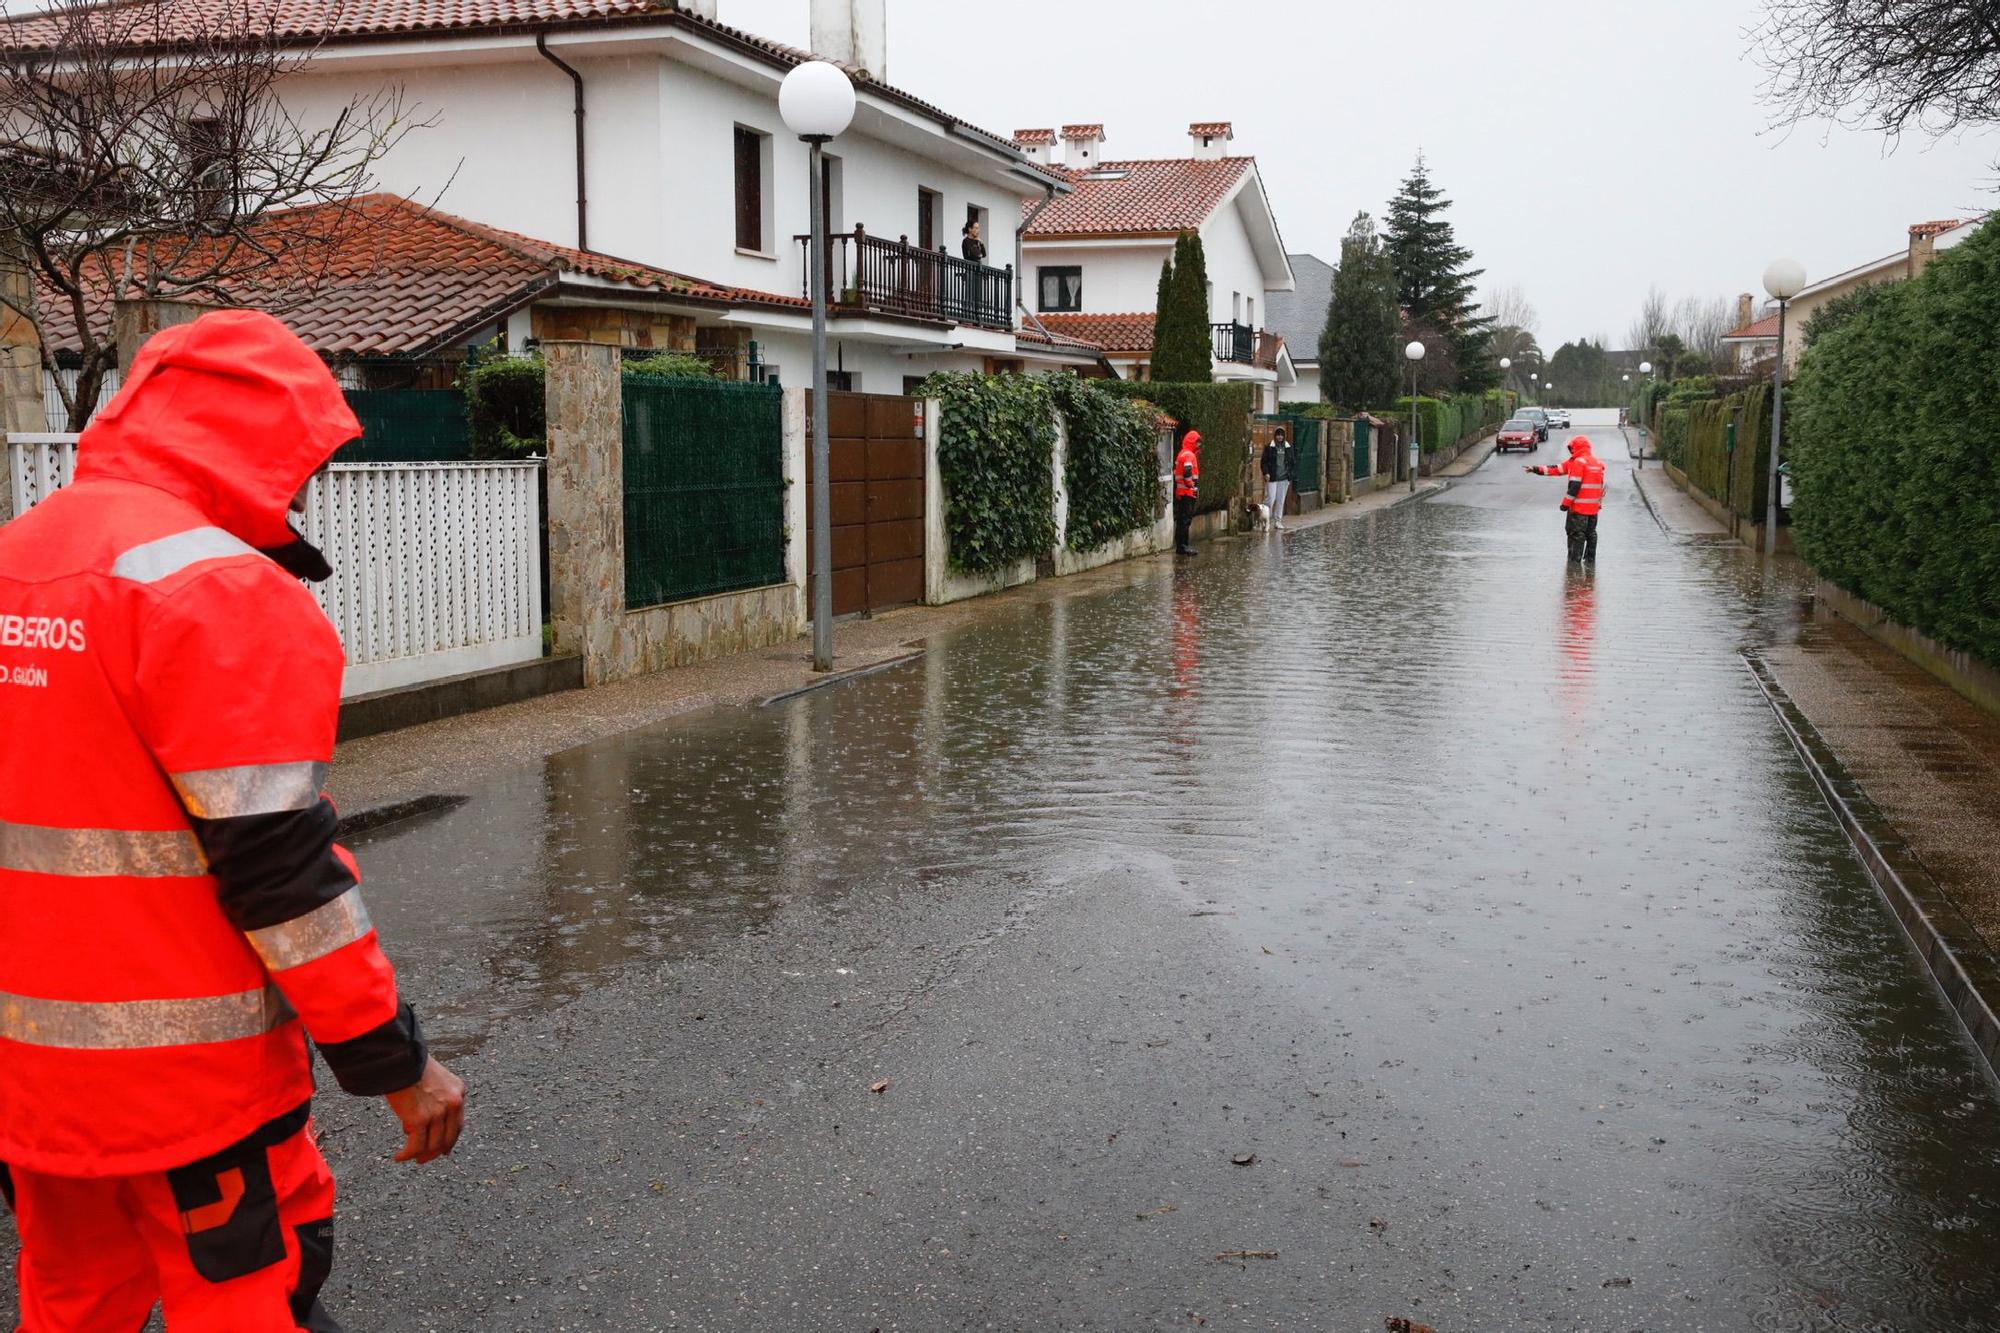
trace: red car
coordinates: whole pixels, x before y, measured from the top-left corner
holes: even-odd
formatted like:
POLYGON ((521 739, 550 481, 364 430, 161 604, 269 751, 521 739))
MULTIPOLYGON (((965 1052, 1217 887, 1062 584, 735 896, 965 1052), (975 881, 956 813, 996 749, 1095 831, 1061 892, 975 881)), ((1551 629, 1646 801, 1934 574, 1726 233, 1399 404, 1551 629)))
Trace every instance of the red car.
POLYGON ((1535 421, 1523 418, 1508 420, 1500 429, 1496 438, 1496 453, 1518 448, 1527 451, 1533 451, 1539 448, 1540 437, 1535 421))

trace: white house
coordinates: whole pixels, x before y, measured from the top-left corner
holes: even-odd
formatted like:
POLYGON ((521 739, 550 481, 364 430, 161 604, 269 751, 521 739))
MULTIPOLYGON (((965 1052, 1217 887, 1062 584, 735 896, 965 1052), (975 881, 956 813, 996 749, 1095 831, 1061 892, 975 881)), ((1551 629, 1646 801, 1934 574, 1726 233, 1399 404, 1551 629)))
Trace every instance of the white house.
MULTIPOLYGON (((1209 313, 1214 335, 1214 374, 1218 380, 1248 380, 1260 385, 1260 407, 1269 411, 1296 379, 1282 340, 1269 327, 1267 292, 1293 290, 1293 272, 1254 157, 1228 155, 1231 127, 1225 122, 1198 122, 1190 126, 1191 153, 1182 159, 1104 160, 1100 150, 1107 137, 1101 124, 1069 124, 1060 131, 1070 191, 1030 205, 1024 235, 1030 309, 1039 325, 1099 345, 1126 378, 1146 378, 1152 358, 1152 330, 1161 268, 1181 231, 1196 231, 1202 239, 1209 279, 1209 313)), ((1054 130, 1017 130, 1014 139, 1038 165, 1053 166, 1054 130)))
MULTIPOLYGON (((398 140, 374 169, 380 191, 436 204, 454 216, 588 255, 615 273, 615 257, 745 296, 739 304, 690 310, 698 336, 710 349, 755 341, 760 359, 788 385, 810 379, 809 317, 796 303, 807 289, 808 147, 784 127, 776 97, 783 76, 811 56, 716 22, 714 0, 484 0, 476 5, 404 0, 237 0, 268 9, 279 36, 312 48, 300 70, 284 79, 278 95, 305 124, 324 124, 355 97, 398 86, 409 115, 429 123, 398 140)), ((812 0, 814 42, 851 72, 859 100, 852 127, 828 146, 832 301, 830 357, 837 386, 894 393, 935 370, 1099 365, 1096 350, 1032 327, 1017 338, 1016 233, 1024 207, 1068 193, 1067 174, 1035 162, 1016 145, 888 84, 882 0, 812 0), (983 264, 960 257, 961 231, 978 220, 989 251, 983 264)), ((582 316, 596 304, 579 274, 557 301, 574 313, 549 335, 631 341, 629 324, 615 308, 625 294, 606 290, 601 328, 582 316)), ((162 7, 163 21, 197 30, 232 0, 191 0, 162 7)), ((29 45, 54 22, 29 15, 0 27, 0 44, 29 45)), ((547 301, 507 320, 511 346, 537 335, 547 301)))
POLYGON ((1829 303, 1864 287, 1913 280, 1940 253, 1951 249, 1975 233, 1985 218, 1924 221, 1908 227, 1905 247, 1880 258, 1811 283, 1790 300, 1786 314, 1783 352, 1786 375, 1794 374, 1804 347, 1804 328, 1813 314, 1829 303))

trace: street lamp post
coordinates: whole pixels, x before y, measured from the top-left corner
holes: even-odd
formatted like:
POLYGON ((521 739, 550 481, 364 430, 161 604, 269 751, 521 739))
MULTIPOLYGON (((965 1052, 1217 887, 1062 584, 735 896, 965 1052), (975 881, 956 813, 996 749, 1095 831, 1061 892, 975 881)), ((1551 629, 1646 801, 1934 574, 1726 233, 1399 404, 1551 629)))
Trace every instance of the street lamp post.
MULTIPOLYGON (((1646 444, 1645 445, 1646 434, 1649 428, 1649 423, 1641 422, 1642 437, 1637 464, 1639 470, 1643 470, 1646 444)), ((1650 376, 1653 367, 1651 361, 1642 361, 1639 366, 1640 374, 1650 376)), ((1650 395, 1648 401, 1650 407, 1650 395)))
POLYGON ((1413 340, 1406 345, 1404 352, 1410 367, 1411 384, 1410 409, 1411 440, 1409 454, 1409 491, 1414 494, 1419 466, 1419 436, 1418 429, 1417 374, 1418 364, 1425 355, 1426 349, 1420 341, 1413 340))
POLYGON ((812 61, 795 67, 782 81, 779 98, 781 116, 788 128, 809 145, 810 256, 808 264, 812 311, 813 353, 812 466, 813 664, 815 671, 831 671, 833 663, 831 536, 830 531, 830 452, 828 430, 826 345, 828 244, 822 187, 824 144, 847 129, 855 110, 855 91, 846 73, 830 62, 812 61))
POLYGON ((1508 381, 1511 378, 1508 373, 1512 364, 1511 359, 1507 357, 1503 357, 1498 360, 1498 365, 1503 374, 1503 395, 1508 381))
POLYGON ((1763 281, 1766 291, 1779 302, 1777 355, 1774 369, 1773 401, 1766 515, 1765 552, 1768 557, 1776 553, 1779 500, 1779 455, 1781 435, 1783 380, 1785 357, 1785 333, 1787 304, 1805 285, 1804 268, 1795 260, 1787 258, 1774 261, 1764 273, 1763 281))

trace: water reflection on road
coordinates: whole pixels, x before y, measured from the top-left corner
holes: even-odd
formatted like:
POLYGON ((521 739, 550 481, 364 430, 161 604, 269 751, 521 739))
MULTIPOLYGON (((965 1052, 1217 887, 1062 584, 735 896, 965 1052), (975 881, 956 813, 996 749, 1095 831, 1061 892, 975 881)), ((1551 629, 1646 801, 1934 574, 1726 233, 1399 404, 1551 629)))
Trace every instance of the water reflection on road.
POLYGON ((947 893, 971 865, 1033 881, 1107 849, 1169 854, 1183 879, 1234 912, 1221 926, 1294 953, 1296 1003, 1324 1014, 1327 1049, 1422 1116, 1411 1143, 1436 1179, 1440 1235, 1519 1215, 1558 1253, 1631 1249, 1631 1268, 1656 1276, 1619 1327, 1994 1328, 2000 1300, 2000 1105, 1911 961, 1742 667, 1738 647, 1794 632, 1800 589, 1770 584, 1740 552, 1669 541, 1645 514, 1622 461, 1614 466, 1597 569, 1568 573, 1551 490, 1493 463, 1437 500, 1136 573, 1114 591, 1051 599, 935 641, 917 663, 767 710, 719 710, 582 749, 495 781, 461 810, 363 840, 379 921, 424 990, 446 1047, 476 1046, 509 1017, 557 1005, 604 978, 735 933, 777 928, 787 903, 806 898, 856 911, 905 892, 947 893), (1698 1323, 1661 1303, 1681 1289, 1706 1301, 1698 1323))

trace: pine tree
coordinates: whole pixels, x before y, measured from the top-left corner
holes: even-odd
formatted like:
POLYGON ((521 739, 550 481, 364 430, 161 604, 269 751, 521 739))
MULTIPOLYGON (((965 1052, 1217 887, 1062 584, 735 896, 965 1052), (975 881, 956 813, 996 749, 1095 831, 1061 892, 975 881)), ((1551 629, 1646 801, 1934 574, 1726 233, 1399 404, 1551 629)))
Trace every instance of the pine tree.
POLYGON ((1340 261, 1334 273, 1327 315, 1319 346, 1321 395, 1327 400, 1357 409, 1388 404, 1397 396, 1399 312, 1394 268, 1370 217, 1359 212, 1342 243, 1340 261))
POLYGON ((1212 378, 1212 337, 1209 324, 1205 257, 1199 235, 1183 231, 1177 239, 1173 258, 1163 268, 1155 326, 1152 372, 1154 380, 1174 382, 1209 382, 1212 378))
POLYGON ((1445 215, 1452 203, 1431 181, 1422 154, 1389 208, 1386 245, 1395 269, 1398 299, 1412 323, 1439 329, 1452 344, 1453 360, 1458 369, 1456 387, 1466 391, 1482 390, 1499 384, 1491 344, 1490 321, 1478 315, 1475 283, 1485 270, 1470 268, 1471 251, 1456 242, 1454 230, 1445 215))

